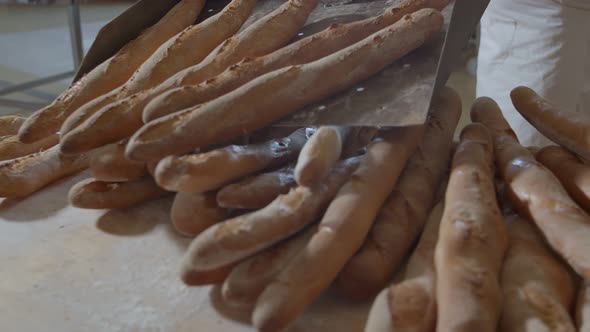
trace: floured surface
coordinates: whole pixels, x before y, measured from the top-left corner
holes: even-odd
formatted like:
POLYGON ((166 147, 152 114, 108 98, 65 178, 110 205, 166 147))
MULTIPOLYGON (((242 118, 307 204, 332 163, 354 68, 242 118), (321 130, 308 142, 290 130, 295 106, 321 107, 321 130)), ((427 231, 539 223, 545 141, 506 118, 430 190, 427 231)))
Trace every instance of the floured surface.
MULTIPOLYGON (((0 325, 3 331, 208 331, 255 331, 244 320, 248 318, 248 313, 232 311, 220 304, 218 289, 209 287, 189 288, 182 284, 178 277, 179 261, 190 240, 175 234, 168 221, 168 211, 171 204, 171 198, 155 201, 137 208, 116 211, 76 209, 68 205, 66 196, 70 187, 86 176, 80 175, 49 187, 23 200, 0 200, 0 317, 0 325)), ((331 293, 319 300, 289 331, 361 331, 371 303, 352 303, 331 293)))

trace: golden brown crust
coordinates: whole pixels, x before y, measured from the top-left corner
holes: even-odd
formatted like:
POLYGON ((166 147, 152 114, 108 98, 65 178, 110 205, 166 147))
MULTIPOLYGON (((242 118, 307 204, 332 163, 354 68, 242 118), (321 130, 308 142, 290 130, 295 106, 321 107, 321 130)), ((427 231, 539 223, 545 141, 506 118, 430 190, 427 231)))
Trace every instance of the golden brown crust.
POLYGON ((0 137, 5 136, 11 135, 15 135, 18 133, 19 129, 22 125, 26 119, 26 118, 19 115, 9 115, 5 116, 0 116, 0 137))
POLYGON ((126 140, 120 142, 107 145, 93 151, 92 150, 89 166, 90 173, 96 180, 105 181, 117 182, 137 180, 148 174, 147 173, 146 163, 131 161, 125 158, 124 152, 126 144, 126 140))
POLYGON ((95 68, 70 87, 48 106, 36 112, 28 118, 19 131, 19 138, 22 142, 31 143, 56 133, 67 117, 79 107, 97 97, 114 89, 127 81, 138 67, 156 51, 165 42, 188 26, 194 23, 204 5, 205 0, 182 0, 176 5, 161 19, 155 24, 144 31, 135 39, 131 41, 113 56, 95 68))
POLYGON ((407 164, 394 189, 382 207, 372 228, 363 246, 351 259, 340 273, 337 282, 338 289, 349 297, 357 299, 365 299, 373 296, 388 284, 395 270, 402 264, 419 235, 428 216, 428 212, 432 206, 436 189, 443 175, 449 168, 452 140, 461 112, 461 101, 459 96, 453 89, 445 88, 435 102, 430 112, 423 139, 407 164))
POLYGON ((10 135, 8 136, 0 137, 0 161, 5 160, 14 159, 45 150, 54 146, 58 143, 59 139, 58 135, 52 135, 50 136, 30 144, 26 144, 21 142, 16 135, 10 135))
POLYGON ((57 146, 43 151, 18 158, 0 162, 0 197, 20 197, 29 195, 55 181, 78 172, 87 167, 88 159, 85 155, 81 155, 70 157, 61 155, 57 146))
POLYGON ((187 85, 178 87, 160 95, 149 103, 146 107, 143 114, 143 121, 147 122, 171 113, 206 102, 231 91, 257 77, 272 71, 288 66, 301 64, 317 60, 363 39, 373 33, 394 23, 406 15, 423 8, 433 8, 442 9, 449 1, 405 0, 385 10, 383 14, 363 20, 345 24, 335 24, 320 32, 299 40, 267 55, 252 59, 246 58, 214 78, 196 85, 187 85))
POLYGON ((508 244, 508 239, 496 198, 494 183, 492 139, 486 127, 480 124, 470 124, 461 132, 461 141, 454 156, 452 170, 446 193, 444 211, 440 227, 439 237, 435 252, 437 315, 437 331, 495 331, 499 320, 502 302, 499 280, 503 257, 508 244))
POLYGON ((590 117, 584 113, 577 113, 571 110, 562 110, 553 105, 548 101, 544 99, 531 89, 523 86, 512 89, 511 98, 513 103, 517 111, 538 130, 544 135, 556 143, 585 158, 590 158, 590 117))
POLYGON ((158 198, 168 194, 167 192, 157 186, 151 177, 146 177, 139 180, 126 182, 112 182, 100 181, 92 178, 84 180, 78 183, 71 188, 68 196, 71 204, 76 207, 87 209, 103 209, 126 208, 142 202, 158 198))
POLYGON ((216 192, 210 192, 206 193, 176 193, 171 211, 171 221, 176 231, 185 236, 192 237, 196 236, 209 227, 217 223, 222 221, 228 217, 228 212, 226 209, 219 207, 216 201, 216 192))
POLYGON ((296 158, 311 132, 304 128, 296 131, 287 137, 271 140, 264 143, 244 146, 231 145, 224 148, 217 149, 207 152, 192 155, 176 156, 169 156, 159 162, 155 172, 155 178, 159 185, 168 190, 182 192, 204 192, 220 188, 233 181, 267 168, 279 166, 296 158))
POLYGON ((557 146, 549 146, 540 150, 536 155, 536 159, 542 163, 546 167, 556 176, 572 198, 583 208, 590 213, 590 166, 586 165, 582 162, 574 155, 565 149, 557 146))
POLYGON ((503 308, 500 326, 500 331, 525 331, 536 332, 545 331, 566 332, 575 330, 569 311, 574 302, 575 292, 574 280, 567 266, 557 257, 553 253, 537 230, 525 220, 515 215, 506 218, 510 239, 510 246, 507 252, 502 271, 501 283, 503 294, 503 308))
POLYGON ((300 252, 309 240, 317 228, 312 225, 310 228, 265 250, 246 260, 236 265, 223 284, 222 293, 223 299, 228 303, 238 307, 249 308, 253 307, 259 295, 272 280, 286 265, 294 256, 300 252))
POLYGON ((487 126, 494 135, 495 160, 506 186, 508 199, 521 215, 529 217, 538 226, 553 249, 561 255, 578 274, 590 281, 590 256, 586 253, 590 252, 590 217, 569 196, 557 178, 547 169, 539 163, 529 151, 518 143, 513 132, 504 118, 497 104, 489 98, 478 98, 473 105, 471 112, 472 121, 480 122, 487 126))
POLYGON ((292 235, 319 218, 342 184, 347 180, 358 164, 359 158, 352 158, 339 163, 324 182, 312 188, 306 187, 297 187, 291 190, 288 194, 280 196, 264 208, 223 222, 210 227, 202 233, 191 243, 184 257, 183 270, 199 270, 215 268, 235 262, 270 246, 292 235))
POLYGON ((258 299, 253 315, 253 324, 261 331, 279 331, 291 322, 322 292, 328 287, 349 259, 362 244, 381 206, 391 191, 406 162, 420 140, 423 133, 423 126, 396 128, 385 133, 368 147, 368 151, 358 168, 340 190, 328 208, 322 219, 318 230, 301 253, 295 257, 264 291, 258 299))
POLYGON ((262 128, 310 103, 320 100, 374 74, 392 62, 416 48, 435 35, 442 28, 443 18, 438 11, 430 9, 424 9, 415 13, 345 49, 315 61, 302 65, 286 67, 259 77, 231 92, 202 105, 166 116, 151 122, 138 131, 131 140, 126 152, 128 157, 135 160, 153 160, 171 153, 181 153, 262 128), (243 114, 257 114, 246 118, 243 114))
POLYGON ((219 190, 217 194, 217 201, 220 207, 239 209, 259 209, 264 207, 269 204, 280 195, 287 194, 291 188, 295 186, 296 184, 293 172, 293 166, 291 165, 275 171, 252 176, 246 178, 238 182, 226 186, 219 190))

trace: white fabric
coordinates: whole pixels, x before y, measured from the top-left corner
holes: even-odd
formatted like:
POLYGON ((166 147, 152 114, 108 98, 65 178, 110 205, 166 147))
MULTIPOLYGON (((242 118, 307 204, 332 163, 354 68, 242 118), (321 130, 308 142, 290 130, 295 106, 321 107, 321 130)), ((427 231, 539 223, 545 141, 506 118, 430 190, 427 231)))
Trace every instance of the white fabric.
POLYGON ((492 0, 481 21, 481 32, 477 74, 477 96, 487 96, 496 100, 502 109, 506 118, 517 134, 523 145, 530 146, 543 146, 550 143, 518 114, 511 103, 509 94, 512 88, 521 85, 528 86, 544 97, 563 109, 579 112, 590 112, 590 0, 492 0))

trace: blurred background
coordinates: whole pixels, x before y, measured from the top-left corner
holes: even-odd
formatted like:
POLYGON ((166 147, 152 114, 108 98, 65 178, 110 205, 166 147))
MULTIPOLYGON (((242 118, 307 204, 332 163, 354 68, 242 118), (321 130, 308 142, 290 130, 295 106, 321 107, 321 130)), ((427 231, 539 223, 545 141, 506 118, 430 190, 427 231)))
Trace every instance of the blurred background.
MULTIPOLYGON (((65 74, 75 69, 72 42, 76 37, 72 38, 70 27, 78 25, 72 19, 72 2, 64 0, 0 0, 0 115, 15 114, 27 115, 49 103, 70 84, 72 76, 65 74), (2 94, 2 90, 60 74, 65 78, 9 94, 2 94)), ((131 5, 134 1, 114 1, 76 0, 79 7, 80 42, 82 46, 82 53, 88 50, 100 28, 131 5)), ((475 75, 476 37, 466 49, 460 65, 450 78, 449 85, 457 89, 462 96, 465 108, 474 100, 475 90, 475 75)))

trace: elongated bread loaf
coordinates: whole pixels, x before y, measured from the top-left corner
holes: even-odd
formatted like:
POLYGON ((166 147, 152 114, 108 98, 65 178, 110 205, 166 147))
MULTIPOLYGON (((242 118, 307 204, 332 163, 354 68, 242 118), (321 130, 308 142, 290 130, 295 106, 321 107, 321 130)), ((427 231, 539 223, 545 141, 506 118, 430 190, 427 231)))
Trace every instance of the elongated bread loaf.
POLYGON ((497 104, 491 99, 483 97, 477 99, 472 107, 471 114, 472 120, 484 124, 493 132, 494 138, 495 160, 509 193, 508 197, 515 209, 535 222, 553 249, 561 255, 578 274, 590 281, 590 248, 590 217, 569 196, 559 181, 550 171, 540 164, 528 150, 520 145, 514 133, 504 118, 497 104))
POLYGON ((257 56, 269 53, 285 45, 296 34, 306 21, 308 16, 317 4, 318 0, 288 0, 287 2, 269 14, 260 19, 239 33, 227 39, 197 65, 182 70, 152 89, 137 93, 112 104, 106 106, 90 117, 75 129, 71 128, 60 144, 63 152, 68 153, 76 153, 85 151, 94 147, 129 137, 143 125, 142 118, 143 110, 147 103, 160 94, 176 87, 189 84, 196 84, 216 76, 230 66, 249 56, 257 56), (108 131, 108 135, 103 135, 104 131, 108 131))
POLYGON ((89 164, 89 169, 93 177, 97 180, 101 181, 114 182, 131 181, 140 179, 147 174, 146 163, 131 161, 125 158, 124 152, 126 144, 125 140, 120 142, 107 145, 93 151, 92 151, 89 164))
POLYGON ((205 0, 182 0, 174 7, 160 20, 126 45, 113 56, 95 68, 70 87, 48 106, 38 111, 28 118, 19 131, 19 139, 25 143, 31 143, 56 133, 67 117, 79 107, 91 100, 116 88, 126 82, 140 65, 146 60, 163 44, 172 37, 194 23, 204 5, 205 0))
POLYGON ((235 90, 205 104, 160 118, 147 124, 134 135, 127 148, 127 156, 136 160, 153 160, 172 153, 182 153, 198 147, 205 146, 261 128, 302 107, 338 92, 374 74, 392 62, 423 44, 427 40, 433 37, 442 28, 443 18, 438 11, 431 9, 423 9, 404 18, 391 26, 376 33, 349 47, 313 62, 302 65, 288 67, 268 73, 255 79, 235 90))
POLYGON ((511 95, 512 101, 517 111, 538 130, 549 139, 586 159, 590 159, 590 116, 585 113, 577 113, 572 110, 562 110, 552 104, 535 93, 532 89, 521 86, 512 90, 511 95))
POLYGON ((224 187, 217 193, 217 203, 222 207, 240 209, 259 209, 264 207, 269 204, 280 195, 287 194, 291 188, 295 186, 296 184, 293 172, 293 166, 291 165, 275 171, 252 176, 246 178, 236 183, 231 184, 224 187))
POLYGON ((406 270, 404 280, 398 284, 383 289, 374 302, 364 332, 386 332, 390 331, 403 332, 431 332, 435 330, 436 324, 436 305, 435 288, 436 280, 434 262, 434 251, 438 239, 439 227, 443 212, 444 205, 441 201, 431 211, 417 246, 410 258, 406 270))
POLYGON ((350 128, 335 126, 322 126, 317 131, 304 145, 298 157, 294 172, 295 178, 298 184, 304 186, 310 186, 320 181, 328 173, 335 162, 340 158, 342 151, 342 146, 350 128))
POLYGON ((288 66, 307 63, 328 55, 361 40, 369 35, 394 23, 404 16, 423 8, 431 8, 442 9, 448 4, 449 0, 404 0, 392 7, 387 9, 381 15, 363 20, 345 24, 335 24, 320 32, 299 40, 293 43, 267 55, 252 59, 247 58, 214 78, 196 85, 178 87, 162 94, 150 102, 146 107, 143 114, 144 122, 209 101, 235 89, 257 77, 272 71, 288 66))
POLYGON ((59 151, 59 148, 56 146, 49 149, 22 157, 0 162, 0 197, 20 197, 29 195, 55 181, 78 172, 87 167, 88 163, 88 157, 83 154, 71 157, 62 155, 59 151))
POLYGON ((218 284, 222 284, 229 275, 233 269, 234 265, 226 266, 217 269, 202 271, 194 271, 194 270, 189 273, 182 275, 182 279, 185 284, 189 286, 200 286, 218 284))
POLYGON ((419 235, 428 216, 428 212, 432 207, 435 191, 444 173, 448 170, 451 157, 452 140, 461 112, 462 105, 459 95, 451 88, 444 88, 435 99, 429 114, 423 139, 405 167, 394 189, 383 206, 363 246, 351 259, 340 273, 337 282, 338 289, 349 297, 357 299, 365 299, 373 296, 387 285, 393 274, 406 258, 419 235))
POLYGON ((423 133, 423 126, 393 129, 371 143, 366 154, 358 168, 340 190, 328 208, 319 225, 319 229, 305 247, 272 282, 259 297, 252 317, 254 325, 261 331, 277 331, 283 329, 290 323, 327 288, 350 258, 361 246, 381 206, 391 191, 406 162, 418 144, 423 133))
POLYGON ((267 249, 240 263, 234 268, 223 284, 222 293, 224 300, 228 303, 236 307, 249 308, 253 307, 258 297, 264 289, 273 279, 288 263, 292 258, 302 250, 317 229, 313 226, 308 229, 267 249))
POLYGON ((171 222, 175 229, 181 234, 190 237, 195 237, 210 226, 222 221, 228 217, 228 210, 219 207, 216 201, 216 192, 210 192, 206 193, 176 193, 171 211, 171 222))
POLYGON ((0 161, 5 160, 13 159, 31 154, 42 151, 54 146, 58 143, 59 139, 57 135, 52 135, 47 137, 43 139, 30 144, 26 144, 21 142, 16 135, 10 135, 8 136, 0 137, 0 161))
POLYGON ((184 273, 188 273, 192 270, 203 270, 212 269, 236 262, 272 245, 292 235, 319 218, 342 184, 347 181, 350 175, 358 165, 360 159, 352 158, 340 163, 323 182, 312 188, 306 187, 298 187, 291 190, 288 194, 280 196, 265 208, 217 224, 210 227, 194 239, 184 257, 183 269, 184 273))
POLYGON ((578 328, 578 332, 590 332, 590 283, 584 282, 580 286, 576 307, 576 323, 578 328))
POLYGON ((445 199, 445 207, 440 227, 439 237, 435 252, 437 311, 437 331, 496 331, 501 311, 502 300, 499 279, 503 259, 508 243, 506 231, 496 198, 493 165, 493 140, 486 127, 480 124, 471 124, 464 128, 461 134, 461 140, 453 158, 453 164, 445 199))
POLYGON ((145 177, 136 181, 120 182, 112 182, 100 181, 92 178, 84 180, 78 183, 71 188, 69 194, 69 200, 72 205, 79 208, 90 209, 103 209, 126 208, 136 204, 161 197, 169 193, 157 186, 151 177, 145 177))
POLYGON ((574 155, 565 149, 557 146, 549 146, 542 149, 536 154, 536 158, 556 176, 572 198, 583 208, 590 213, 590 166, 583 163, 574 155))
POLYGON ((567 267, 560 259, 553 254, 538 231, 526 221, 514 214, 513 216, 506 217, 510 240, 510 246, 507 252, 502 272, 501 284, 503 293, 503 307, 499 330, 508 332, 513 331, 548 332, 553 331, 574 332, 575 330, 572 319, 569 314, 570 309, 574 303, 575 297, 575 287, 574 280, 567 267))
POLYGON ((17 134, 21 125, 25 122, 26 118, 19 115, 9 115, 5 116, 0 116, 0 137, 4 136, 13 135, 17 134))
POLYGON ((256 3, 256 0, 233 0, 219 13, 196 25, 192 25, 169 40, 157 49, 137 70, 129 80, 119 87, 84 104, 68 117, 62 126, 60 132, 64 135, 104 107, 128 96, 156 86, 181 70, 199 63, 226 39, 230 37, 237 32, 249 16, 256 3))
POLYGON ((159 185, 168 190, 183 192, 204 192, 219 188, 233 181, 269 167, 278 166, 296 158, 305 143, 310 132, 304 128, 296 131, 287 137, 273 140, 259 144, 240 146, 233 145, 207 152, 193 155, 175 156, 169 156, 160 161, 155 172, 155 178, 159 185))

